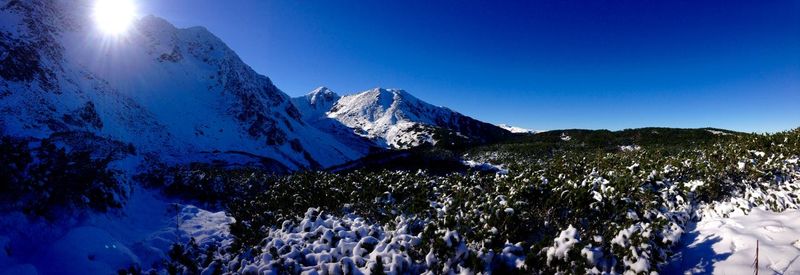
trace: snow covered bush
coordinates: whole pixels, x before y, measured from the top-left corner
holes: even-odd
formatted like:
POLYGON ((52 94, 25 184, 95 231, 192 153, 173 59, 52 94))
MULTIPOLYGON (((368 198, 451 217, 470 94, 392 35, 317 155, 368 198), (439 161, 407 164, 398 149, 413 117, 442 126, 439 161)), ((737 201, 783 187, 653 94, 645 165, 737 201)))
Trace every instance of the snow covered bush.
POLYGON ((38 215, 48 215, 57 210, 66 209, 77 210, 90 209, 103 212, 111 208, 118 208, 123 204, 128 187, 121 181, 120 172, 108 166, 110 162, 117 159, 117 153, 98 156, 96 151, 82 150, 66 147, 58 144, 58 139, 51 138, 38 141, 25 140, 3 137, 0 141, 0 157, 4 162, 0 174, 0 200, 5 211, 16 211, 20 210, 38 215))
MULTIPOLYGON (((202 198, 221 201, 236 222, 230 225, 235 244, 230 249, 214 254, 212 264, 197 264, 198 270, 212 265, 222 272, 336 272, 340 271, 402 273, 590 273, 641 274, 659 270, 673 253, 672 248, 690 223, 701 217, 711 215, 725 216, 736 211, 746 212, 755 207, 780 211, 800 207, 800 168, 796 162, 800 153, 800 130, 769 135, 729 135, 716 139, 701 134, 699 139, 678 142, 649 134, 653 140, 630 139, 641 147, 637 150, 620 150, 619 144, 609 144, 577 134, 565 145, 552 146, 548 153, 528 154, 516 143, 478 148, 469 152, 471 159, 502 165, 508 173, 460 172, 447 174, 403 171, 353 171, 340 173, 304 172, 283 176, 247 169, 228 170, 203 167, 194 167, 163 174, 173 184, 201 189, 202 198)), ((549 143, 531 142, 534 151, 543 148, 549 143)), ((553 142, 567 143, 556 136, 553 142)))

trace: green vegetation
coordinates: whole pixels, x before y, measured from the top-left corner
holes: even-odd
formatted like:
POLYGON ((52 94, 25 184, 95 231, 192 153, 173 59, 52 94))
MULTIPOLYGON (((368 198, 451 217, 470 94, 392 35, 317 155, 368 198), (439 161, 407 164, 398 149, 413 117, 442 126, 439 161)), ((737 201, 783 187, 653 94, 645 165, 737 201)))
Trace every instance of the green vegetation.
MULTIPOLYGON (((596 271, 645 273, 655 270, 669 258, 670 249, 688 223, 700 215, 728 213, 713 207, 735 198, 746 198, 747 205, 737 204, 744 212, 753 207, 781 210, 800 206, 800 169, 797 162, 800 151, 800 129, 767 135, 655 128, 616 132, 571 130, 521 136, 506 142, 469 149, 466 158, 502 165, 510 171, 507 175, 473 172, 436 173, 374 169, 350 170, 336 174, 325 172, 308 172, 279 176, 252 169, 227 170, 198 166, 155 171, 148 176, 151 185, 164 187, 167 192, 202 200, 210 200, 225 206, 237 222, 230 228, 236 242, 232 250, 218 253, 221 259, 245 261, 246 257, 235 257, 258 251, 269 231, 287 222, 298 222, 311 207, 332 215, 356 215, 391 229, 401 216, 411 235, 421 236, 421 242, 405 252, 416 262, 434 271, 467 269, 530 273, 583 273, 596 271), (568 228, 576 228, 574 241, 565 246, 557 237, 568 228), (501 253, 517 255, 525 259, 524 265, 514 265, 502 260, 501 253), (440 261, 427 265, 425 256, 431 251, 440 261)), ((438 152, 439 156, 457 154, 438 152)))
MULTIPOLYGON (((242 272, 257 261, 269 262, 270 269, 294 273, 316 265, 318 260, 305 260, 306 250, 285 246, 276 249, 274 236, 291 236, 302 223, 324 224, 323 218, 346 225, 360 220, 373 226, 359 239, 359 253, 369 253, 385 235, 413 239, 400 246, 401 258, 410 261, 400 265, 390 255, 378 255, 368 259, 338 255, 326 260, 343 268, 378 271, 399 268, 409 273, 489 270, 502 273, 571 273, 622 272, 646 273, 659 270, 672 253, 671 248, 688 225, 703 215, 724 216, 737 209, 747 212, 754 206, 777 211, 800 207, 800 129, 774 134, 748 134, 706 129, 647 128, 614 132, 606 131, 567 130, 515 136, 498 143, 475 147, 427 147, 376 154, 365 159, 325 171, 305 171, 281 176, 260 168, 226 168, 208 163, 179 166, 151 165, 151 170, 133 177, 146 186, 162 190, 166 194, 224 209, 237 221, 229 229, 234 238, 232 245, 200 246, 193 242, 174 245, 162 267, 169 273, 242 272), (507 173, 471 170, 462 160, 501 166, 507 173)), ((119 173, 109 164, 136 152, 132 147, 83 133, 59 133, 43 140, 0 139, 0 201, 4 211, 19 211, 54 218, 56 209, 105 211, 123 205, 127 191, 119 173)), ((308 226, 301 226, 307 242, 324 240, 308 226)), ((341 245, 345 235, 331 235, 325 245, 341 245)))

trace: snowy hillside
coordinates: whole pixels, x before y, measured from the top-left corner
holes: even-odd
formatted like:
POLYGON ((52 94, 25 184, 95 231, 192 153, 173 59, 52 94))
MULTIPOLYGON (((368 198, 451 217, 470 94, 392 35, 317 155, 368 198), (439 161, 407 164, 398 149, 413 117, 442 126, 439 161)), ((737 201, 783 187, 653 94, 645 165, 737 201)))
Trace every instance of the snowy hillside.
POLYGON ((132 144, 140 156, 155 156, 166 162, 206 161, 210 160, 241 161, 281 164, 289 168, 329 166, 364 156, 366 151, 343 144, 330 135, 306 124, 288 97, 266 77, 255 72, 218 38, 202 27, 179 29, 162 19, 151 16, 140 19, 127 34, 119 37, 106 36, 95 29, 91 21, 88 1, 5 1, 0 12, 0 108, 0 130, 6 135, 42 138, 58 132, 87 132, 100 137, 132 144))
POLYGON ((317 125, 322 121, 334 121, 351 129, 357 134, 373 141, 380 147, 408 148, 426 144, 435 144, 451 137, 472 141, 483 142, 509 133, 496 126, 476 120, 444 107, 438 107, 420 100, 403 90, 376 88, 352 95, 340 96, 323 87, 303 97, 295 98, 294 102, 306 120, 317 125))

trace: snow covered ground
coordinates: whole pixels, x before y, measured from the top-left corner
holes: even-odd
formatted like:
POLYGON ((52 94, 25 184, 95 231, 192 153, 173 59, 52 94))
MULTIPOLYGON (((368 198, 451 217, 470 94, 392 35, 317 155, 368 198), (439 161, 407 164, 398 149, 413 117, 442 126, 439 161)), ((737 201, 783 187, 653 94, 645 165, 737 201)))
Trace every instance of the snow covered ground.
POLYGON ((687 231, 682 238, 678 252, 663 272, 663 274, 754 274, 754 263, 756 252, 756 241, 759 241, 759 274, 800 274, 800 210, 794 209, 778 213, 753 208, 750 213, 734 212, 729 218, 716 218, 706 217, 697 223, 695 228, 687 231))
POLYGON ((0 216, 0 256, 0 275, 11 274, 116 274, 117 270, 138 264, 146 271, 166 257, 170 247, 175 242, 186 243, 192 237, 200 247, 212 243, 222 246, 229 245, 231 240, 228 228, 235 221, 223 212, 211 212, 189 205, 183 205, 170 203, 152 190, 136 189, 128 203, 119 213, 99 214, 92 214, 85 217, 74 217, 54 223, 28 219, 20 213, 0 216))
MULTIPOLYGON (((175 242, 185 243, 192 237, 200 247, 212 244, 226 246, 231 244, 229 225, 235 221, 223 212, 211 212, 189 205, 172 204, 152 190, 135 189, 130 201, 119 214, 98 214, 54 224, 28 220, 20 215, 7 215, 0 218, 0 274, 113 274, 118 269, 137 263, 146 271, 154 264, 165 258, 171 244, 175 242), (16 231, 8 230, 13 222, 16 231)), ((234 270, 245 271, 269 271, 277 267, 308 271, 333 271, 353 270, 357 274, 370 272, 380 259, 387 271, 416 273, 428 269, 439 260, 432 254, 426 255, 425 263, 413 262, 406 251, 420 243, 419 236, 406 232, 407 221, 400 216, 393 227, 366 223, 362 218, 350 215, 334 217, 310 208, 300 223, 285 221, 281 227, 269 230, 263 247, 234 270), (284 261, 274 258, 273 250, 277 252, 284 261)), ((759 240, 760 274, 800 274, 800 209, 790 209, 777 213, 751 207, 748 214, 734 206, 739 200, 701 210, 701 220, 686 230, 669 265, 665 267, 662 274, 752 274, 756 240, 759 240)), ((548 260, 562 258, 578 237, 574 228, 567 228, 547 251, 548 260)), ((520 250, 519 246, 507 244, 509 252, 498 256, 509 266, 519 266, 524 259, 511 252, 520 250)), ((591 246, 580 251, 591 259, 591 246)), ((465 249, 462 244, 453 245, 457 252, 465 249)))

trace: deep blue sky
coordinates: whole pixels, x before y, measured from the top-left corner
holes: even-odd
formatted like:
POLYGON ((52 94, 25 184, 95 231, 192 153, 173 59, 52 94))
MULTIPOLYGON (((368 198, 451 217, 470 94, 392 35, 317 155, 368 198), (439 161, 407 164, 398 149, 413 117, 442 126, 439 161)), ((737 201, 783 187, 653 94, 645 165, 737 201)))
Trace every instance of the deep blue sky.
POLYGON ((715 127, 758 132, 783 130, 800 126, 800 1, 658 1, 642 0, 620 1, 574 1, 564 0, 520 1, 298 1, 138 0, 139 12, 163 17, 180 27, 203 25, 221 38, 258 72, 267 75, 286 93, 296 97, 324 84, 342 95, 380 86, 403 89, 432 104, 446 106, 484 121, 510 124, 534 129, 597 128, 618 129, 648 126, 688 127, 715 127))

